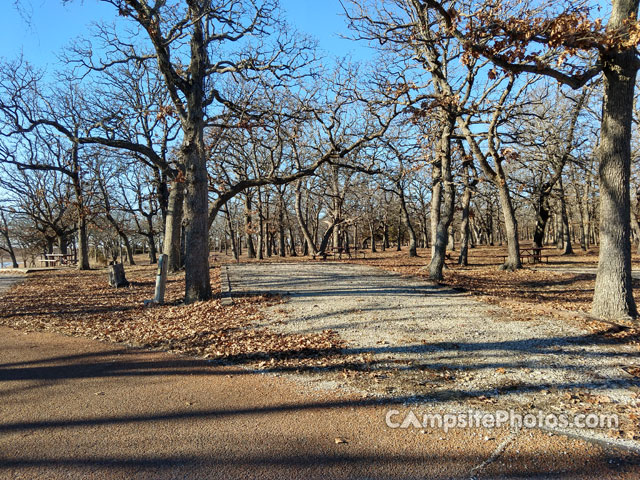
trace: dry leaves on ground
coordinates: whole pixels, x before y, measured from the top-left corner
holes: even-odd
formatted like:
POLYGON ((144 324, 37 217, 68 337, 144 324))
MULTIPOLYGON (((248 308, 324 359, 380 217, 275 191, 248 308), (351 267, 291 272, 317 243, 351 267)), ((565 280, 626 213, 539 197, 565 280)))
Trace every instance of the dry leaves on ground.
POLYGON ((143 300, 153 297, 155 268, 151 266, 127 267, 126 275, 132 286, 125 288, 115 289, 108 286, 106 271, 102 270, 85 272, 69 271, 42 272, 31 274, 28 281, 15 286, 0 299, 0 308, 3 312, 0 324, 29 331, 49 331, 110 341, 210 358, 241 361, 282 360, 290 364, 318 362, 320 357, 336 355, 343 344, 332 330, 310 335, 287 335, 252 326, 254 322, 262 319, 260 308, 282 302, 282 298, 267 296, 254 296, 237 298, 232 306, 222 306, 219 297, 219 269, 212 270, 212 282, 216 294, 212 300, 188 305, 180 305, 184 283, 184 275, 170 276, 167 284, 166 305, 149 308, 143 307, 143 300))

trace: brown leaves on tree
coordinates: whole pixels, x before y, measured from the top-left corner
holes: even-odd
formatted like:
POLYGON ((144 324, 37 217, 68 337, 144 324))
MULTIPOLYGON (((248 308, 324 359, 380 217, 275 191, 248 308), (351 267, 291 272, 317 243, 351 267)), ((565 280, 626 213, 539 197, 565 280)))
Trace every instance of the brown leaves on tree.
POLYGON ((593 18, 589 9, 585 8, 564 11, 554 16, 547 16, 531 10, 518 11, 516 16, 507 3, 507 7, 496 6, 475 12, 473 18, 465 26, 464 33, 467 52, 464 58, 467 64, 471 57, 478 57, 478 47, 492 55, 498 55, 504 60, 511 63, 524 62, 543 62, 540 52, 531 50, 531 45, 535 44, 558 50, 557 64, 561 65, 569 55, 574 55, 579 51, 597 50, 604 52, 623 50, 636 47, 640 41, 640 23, 634 18, 626 19, 620 28, 607 28, 601 18, 593 18))

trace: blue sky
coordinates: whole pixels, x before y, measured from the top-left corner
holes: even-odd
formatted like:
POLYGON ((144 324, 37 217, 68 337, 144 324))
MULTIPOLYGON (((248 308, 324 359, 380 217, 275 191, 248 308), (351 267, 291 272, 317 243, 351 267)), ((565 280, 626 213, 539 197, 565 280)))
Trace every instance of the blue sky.
MULTIPOLYGON (((29 62, 42 67, 55 62, 57 53, 72 39, 80 35, 86 35, 91 22, 103 19, 108 20, 114 18, 114 8, 97 0, 75 0, 63 6, 62 0, 18 0, 21 9, 15 8, 13 0, 0 0, 0 57, 7 59, 14 58, 22 52, 29 62)), ((355 58, 364 56, 363 46, 339 37, 339 32, 346 32, 345 19, 340 15, 342 8, 338 0, 281 0, 281 4, 287 15, 288 20, 299 30, 317 38, 322 49, 332 55, 341 56, 352 54, 355 58)))

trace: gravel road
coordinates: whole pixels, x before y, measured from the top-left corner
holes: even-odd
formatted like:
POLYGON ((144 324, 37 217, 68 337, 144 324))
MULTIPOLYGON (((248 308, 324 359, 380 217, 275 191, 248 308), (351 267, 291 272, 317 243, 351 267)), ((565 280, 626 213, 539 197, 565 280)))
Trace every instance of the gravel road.
MULTIPOLYGON (((427 284, 424 280, 398 275, 367 266, 327 262, 300 264, 241 264, 228 266, 233 293, 269 292, 288 296, 287 304, 269 308, 267 326, 282 332, 316 332, 332 328, 348 343, 345 353, 361 355, 373 372, 370 376, 342 382, 339 378, 310 376, 307 381, 335 388, 355 387, 372 395, 413 395, 433 403, 457 402, 457 406, 466 407, 469 401, 481 400, 481 405, 495 408, 496 404, 529 408, 533 405, 550 412, 571 411, 625 413, 638 408, 638 379, 624 369, 640 366, 638 346, 612 345, 569 322, 545 318, 532 318, 527 321, 512 320, 494 307, 476 300, 464 293, 427 284)), ((640 450, 640 444, 629 440, 629 446, 640 450)))

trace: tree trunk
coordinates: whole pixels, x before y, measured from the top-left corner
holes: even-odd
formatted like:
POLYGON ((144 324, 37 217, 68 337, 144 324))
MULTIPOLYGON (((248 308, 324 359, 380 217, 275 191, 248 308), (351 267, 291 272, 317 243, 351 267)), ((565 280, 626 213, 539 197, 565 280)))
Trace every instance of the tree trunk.
POLYGON ((564 188, 563 183, 561 178, 559 181, 560 198, 561 208, 561 215, 563 227, 563 237, 564 242, 562 255, 571 255, 574 253, 573 251, 570 233, 569 218, 567 208, 564 188))
POLYGON ((384 253, 389 246, 389 228, 388 224, 385 219, 382 223, 383 236, 381 244, 381 251, 384 253))
MULTIPOLYGON (((186 110, 181 122, 183 133, 180 155, 185 171, 184 231, 185 235, 184 249, 185 267, 185 303, 191 303, 210 299, 212 294, 210 281, 208 236, 209 228, 207 153, 204 140, 205 114, 206 107, 204 99, 206 71, 210 68, 202 16, 204 6, 202 2, 188 2, 189 14, 193 20, 191 24, 189 77, 188 86, 185 90, 186 110)), ((165 68, 164 73, 171 83, 171 75, 165 68)), ((163 65, 159 62, 161 69, 163 65)))
POLYGON ((326 253, 326 249, 335 227, 335 224, 332 223, 327 230, 324 235, 321 241, 320 248, 319 246, 318 253, 320 254, 324 254, 326 253))
POLYGON ((580 238, 580 246, 583 251, 587 251, 587 236, 585 227, 586 223, 585 218, 585 210, 583 200, 582 190, 579 185, 575 172, 575 168, 571 164, 569 171, 571 175, 573 188, 574 190, 576 203, 579 216, 580 238))
POLYGON ((518 227, 514 209, 511 200, 510 193, 505 179, 499 180, 499 196, 503 212, 506 233, 508 257, 501 269, 508 270, 515 270, 521 268, 520 254, 518 232, 518 227))
MULTIPOLYGON (((157 263, 157 250, 155 242, 155 238, 153 224, 153 215, 152 214, 148 215, 144 215, 147 221, 147 230, 144 235, 147 237, 147 241, 149 245, 149 260, 151 265, 157 263)), ((166 223, 166 211, 163 218, 163 222, 166 223)), ((144 250, 144 241, 143 244, 143 253, 145 253, 144 250)))
MULTIPOLYGON (((184 159, 186 181, 184 211, 185 243, 185 303, 207 300, 211 298, 211 290, 209 270, 208 226, 208 179, 206 165, 206 158, 203 135, 203 122, 201 118, 196 118, 191 129, 186 131, 182 147, 182 155, 184 159)), ((197 93, 191 95, 195 97, 201 97, 200 89, 196 88, 197 93)), ((201 98, 191 102, 201 103, 201 98)), ((199 111, 197 107, 189 110, 199 111)))
POLYGON ((245 231, 246 235, 247 257, 252 259, 256 257, 256 253, 252 237, 253 230, 252 215, 251 209, 252 207, 252 200, 250 192, 245 192, 245 231))
POLYGON ((265 236, 264 213, 264 206, 262 200, 262 193, 260 188, 257 189, 258 203, 258 218, 259 224, 257 257, 260 261, 264 259, 264 255, 265 241, 264 243, 265 236))
POLYGON ((88 246, 87 233, 86 220, 84 216, 82 216, 79 221, 78 232, 78 270, 90 270, 89 259, 88 246))
POLYGON ((19 266, 11 240, 9 233, 9 226, 4 213, 0 211, 0 220, 2 220, 3 227, 0 231, 5 240, 6 245, 7 249, 4 249, 10 256, 13 268, 18 268, 19 266))
POLYGON ((470 236, 470 221, 469 216, 472 193, 471 183, 469 179, 468 165, 464 165, 464 192, 461 200, 462 206, 462 218, 460 227, 461 235, 460 253, 458 260, 458 264, 464 266, 468 266, 468 252, 470 236))
POLYGON ((405 198, 404 193, 400 185, 398 185, 401 207, 404 223, 409 233, 409 257, 417 257, 417 247, 416 234, 411 222, 405 198))
POLYGON ((127 254, 127 258, 129 265, 135 265, 135 259, 134 261, 133 251, 129 238, 126 236, 122 238, 125 246, 125 249, 127 254))
POLYGON ((149 233, 147 236, 149 248, 149 253, 148 251, 150 265, 151 264, 156 264, 158 260, 157 259, 157 250, 153 233, 149 233))
POLYGON ((437 229, 440 222, 440 216, 442 197, 442 189, 441 180, 442 171, 441 160, 437 160, 433 165, 432 170, 432 196, 430 220, 431 232, 431 245, 432 253, 431 251, 432 260, 434 255, 437 236, 437 229))
POLYGON ((231 219, 231 213, 227 205, 227 210, 225 216, 226 218, 228 231, 231 245, 232 253, 233 257, 237 262, 239 259, 239 254, 237 246, 235 229, 233 227, 233 223, 231 219))
POLYGON ((301 190, 301 181, 298 181, 296 185, 295 196, 295 207, 296 217, 301 231, 312 254, 315 255, 318 253, 315 243, 308 229, 307 223, 304 218, 302 213, 301 200, 302 195, 301 190))
POLYGON ((10 247, 7 249, 10 256, 11 261, 12 265, 12 268, 19 268, 19 265, 16 258, 15 253, 13 248, 10 247))
POLYGON ((291 226, 289 228, 290 252, 291 257, 296 257, 297 255, 295 238, 293 230, 291 226))
POLYGON ((278 220, 278 252, 280 257, 286 257, 285 244, 285 235, 284 216, 283 211, 279 209, 278 220))
POLYGON ((536 199, 536 222, 533 239, 533 244, 534 248, 542 248, 544 244, 544 238, 546 227, 550 214, 548 206, 548 197, 551 190, 546 184, 541 186, 536 199))
POLYGON ((165 223, 165 230, 163 246, 163 253, 167 255, 167 265, 168 271, 172 273, 180 270, 182 266, 181 251, 181 236, 183 215, 184 193, 184 183, 175 178, 171 183, 166 220, 165 223))
POLYGON ((635 212, 631 213, 632 228, 635 233, 637 242, 637 253, 640 253, 640 187, 638 187, 636 191, 636 201, 635 212))
POLYGON ((266 236, 265 235, 266 248, 266 254, 269 259, 272 256, 273 252, 273 240, 272 235, 269 231, 269 228, 267 223, 266 236))
POLYGON ((376 253, 375 231, 375 227, 372 221, 369 224, 370 235, 371 237, 371 251, 372 253, 376 253))
MULTIPOLYGON (((632 289, 630 230, 630 168, 631 154, 630 147, 634 100, 634 90, 637 71, 634 48, 618 52, 612 52, 603 57, 604 85, 605 94, 603 99, 599 170, 600 180, 600 254, 592 310, 595 315, 610 319, 637 317, 637 311, 632 289)), ((627 19, 636 18, 638 7, 638 0, 614 0, 608 28, 619 28, 627 19)))
POLYGON ((76 192, 76 196, 78 203, 78 213, 79 217, 77 234, 78 238, 78 262, 77 266, 78 270, 90 270, 88 247, 87 231, 86 218, 83 205, 81 188, 79 178, 74 180, 74 184, 76 192))
POLYGON ((53 253, 54 245, 54 238, 52 237, 47 236, 45 242, 46 240, 45 253, 47 254, 51 254, 53 253))
POLYGON ((163 232, 166 227, 166 222, 168 209, 169 199, 169 191, 167 179, 167 175, 165 172, 161 172, 159 168, 154 168, 154 174, 157 192, 158 202, 161 213, 163 230, 163 232))
POLYGON ((68 244, 66 235, 62 234, 58 234, 60 235, 57 235, 57 240, 58 246, 60 250, 60 253, 66 255, 68 251, 68 244))
POLYGON ((449 229, 448 233, 448 237, 447 250, 451 251, 455 251, 455 232, 452 226, 450 226, 449 229))
POLYGON ((454 213, 455 189, 453 182, 451 167, 451 145, 450 138, 453 128, 453 124, 450 119, 444 127, 439 144, 439 163, 441 166, 443 189, 443 211, 438 215, 439 221, 436 228, 431 261, 429 267, 429 275, 432 280, 440 281, 443 277, 442 272, 444 267, 448 237, 448 232, 454 213))

